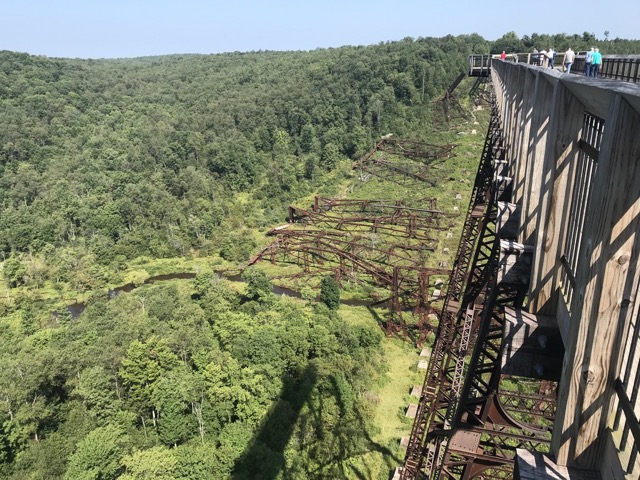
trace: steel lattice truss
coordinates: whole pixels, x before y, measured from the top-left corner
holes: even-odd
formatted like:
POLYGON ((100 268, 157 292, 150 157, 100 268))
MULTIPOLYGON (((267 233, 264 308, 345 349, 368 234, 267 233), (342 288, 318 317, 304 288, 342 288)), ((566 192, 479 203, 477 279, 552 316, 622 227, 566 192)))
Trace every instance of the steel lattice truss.
POLYGON ((371 175, 399 183, 403 183, 411 179, 429 183, 433 185, 433 181, 428 174, 430 165, 450 157, 456 144, 435 145, 422 142, 403 140, 397 140, 388 136, 380 140, 373 149, 353 164, 353 169, 359 170, 361 179, 365 179, 371 175), (394 156, 381 155, 384 153, 394 156))
POLYGON ((306 210, 292 206, 289 210, 289 224, 272 229, 268 234, 276 239, 250 260, 250 265, 261 260, 269 260, 273 263, 290 263, 302 266, 302 272, 288 276, 332 275, 339 281, 346 279, 369 283, 389 289, 389 297, 379 303, 386 302, 393 321, 387 323, 388 330, 406 329, 401 312, 411 311, 418 316, 419 342, 431 328, 427 315, 437 312, 431 306, 432 302, 441 300, 438 290, 448 283, 450 270, 427 267, 427 260, 437 243, 432 233, 448 229, 444 212, 435 209, 435 199, 429 199, 429 209, 405 206, 402 202, 382 200, 351 200, 316 197, 312 209, 306 210), (443 284, 435 290, 435 279, 443 284))
POLYGON ((459 101, 453 96, 453 92, 462 81, 463 79, 467 77, 467 72, 462 72, 452 83, 444 94, 440 98, 436 100, 436 103, 442 105, 444 109, 444 113, 447 121, 451 120, 450 110, 451 104, 463 115, 467 116, 459 101))
MULTIPOLYGON (((453 226, 447 222, 443 212, 435 208, 436 202, 434 198, 428 200, 430 209, 410 207, 399 201, 392 202, 381 200, 355 200, 315 197, 313 210, 306 210, 293 206, 289 206, 289 222, 310 225, 315 227, 355 233, 369 232, 382 234, 396 238, 408 239, 410 242, 404 242, 407 248, 424 248, 433 249, 438 240, 432 236, 432 231, 445 231, 453 226)), ((427 201, 417 201, 416 204, 423 204, 427 201)))
POLYGON ((525 292, 522 285, 498 284, 496 275, 500 245, 496 227, 498 196, 505 194, 505 187, 494 180, 495 166, 506 163, 498 114, 494 101, 492 118, 466 219, 449 290, 446 295, 440 325, 425 379, 418 410, 411 433, 401 478, 513 478, 512 465, 516 447, 544 451, 548 446, 555 405, 550 385, 540 385, 539 396, 499 391, 501 364, 501 346, 505 306, 521 306, 525 292))

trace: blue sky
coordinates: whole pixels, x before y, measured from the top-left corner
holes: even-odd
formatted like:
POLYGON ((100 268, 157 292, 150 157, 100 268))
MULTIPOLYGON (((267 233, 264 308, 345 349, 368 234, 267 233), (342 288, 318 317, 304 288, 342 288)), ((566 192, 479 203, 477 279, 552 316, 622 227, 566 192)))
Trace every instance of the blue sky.
POLYGON ((532 3, 485 0, 386 0, 326 0, 322 1, 284 0, 257 1, 253 0, 206 1, 201 0, 0 0, 0 49, 54 57, 105 58, 132 57, 178 53, 212 53, 263 50, 309 50, 347 45, 367 45, 413 37, 433 37, 477 33, 489 40, 495 40, 511 30, 521 36, 535 33, 576 33, 591 32, 601 39, 607 29, 611 37, 640 39, 640 0, 610 0, 606 2, 565 0, 532 3))

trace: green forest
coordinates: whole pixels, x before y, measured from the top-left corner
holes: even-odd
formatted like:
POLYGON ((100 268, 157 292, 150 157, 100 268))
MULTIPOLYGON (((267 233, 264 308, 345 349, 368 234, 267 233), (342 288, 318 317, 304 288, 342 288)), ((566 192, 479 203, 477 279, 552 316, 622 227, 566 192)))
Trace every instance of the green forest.
MULTIPOLYGON (((464 79, 450 104, 441 100, 448 87, 467 67, 469 54, 546 47, 552 37, 555 48, 590 46, 596 39, 574 35, 517 37, 511 32, 493 43, 475 35, 412 39, 362 46, 292 52, 270 51, 94 60, 50 58, 0 50, 0 245, 2 268, 0 315, 0 477, 11 479, 192 479, 385 478, 404 458, 398 439, 411 431, 411 421, 404 416, 411 386, 423 382, 415 367, 420 349, 406 336, 386 334, 374 309, 341 303, 339 298, 368 299, 376 289, 326 278, 308 278, 288 286, 300 291, 298 296, 280 296, 273 291, 277 265, 247 266, 248 260, 269 242, 265 232, 286 222, 289 204, 308 205, 314 195, 400 199, 419 205, 425 198, 438 197, 441 208, 451 214, 453 233, 440 237, 436 261, 450 263, 482 147, 488 117, 480 102, 468 95, 474 80, 464 79), (359 176, 351 166, 390 132, 394 137, 438 144, 456 144, 454 156, 429 168, 430 183, 398 183, 359 176), (165 281, 149 281, 166 274, 165 281)), ((604 54, 637 51, 638 42, 615 40, 597 42, 604 54)))

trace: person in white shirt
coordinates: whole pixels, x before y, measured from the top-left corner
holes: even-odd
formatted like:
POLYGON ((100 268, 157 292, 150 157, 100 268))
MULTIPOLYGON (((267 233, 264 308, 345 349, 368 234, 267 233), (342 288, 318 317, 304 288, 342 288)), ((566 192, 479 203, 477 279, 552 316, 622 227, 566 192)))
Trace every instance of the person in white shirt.
POLYGON ((571 68, 573 63, 575 59, 575 54, 573 50, 572 50, 570 46, 567 51, 565 53, 563 61, 563 68, 568 74, 571 73, 571 68))
POLYGON ((547 67, 548 59, 548 55, 547 51, 543 49, 540 53, 541 55, 540 59, 541 61, 541 67, 545 68, 547 67))
POLYGON ((548 52, 547 50, 548 64, 549 68, 554 68, 554 62, 556 53, 554 49, 553 48, 549 48, 548 52))

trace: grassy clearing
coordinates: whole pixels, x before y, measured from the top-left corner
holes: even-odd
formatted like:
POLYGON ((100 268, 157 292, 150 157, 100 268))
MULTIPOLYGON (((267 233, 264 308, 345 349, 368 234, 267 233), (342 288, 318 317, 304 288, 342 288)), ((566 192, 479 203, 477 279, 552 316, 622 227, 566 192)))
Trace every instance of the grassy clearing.
MULTIPOLYGON (((416 370, 419 359, 419 351, 404 338, 385 336, 382 341, 382 354, 385 368, 372 391, 370 396, 375 399, 375 410, 374 415, 376 428, 372 441, 385 449, 387 453, 384 459, 380 459, 378 463, 383 461, 390 467, 389 462, 401 462, 404 456, 404 450, 399 444, 401 437, 410 435, 412 421, 404 416, 409 403, 416 403, 418 399, 409 395, 413 385, 422 385, 424 378, 424 372, 416 370)), ((364 307, 352 307, 343 305, 340 309, 341 316, 348 323, 352 325, 377 325, 376 318, 364 307)), ((389 473, 385 470, 381 475, 389 473)))
POLYGON ((375 414, 376 424, 380 429, 379 433, 375 439, 379 443, 387 445, 391 442, 398 443, 401 437, 409 435, 411 429, 412 421, 404 416, 409 403, 416 403, 418 399, 410 396, 411 387, 417 384, 421 385, 424 379, 423 374, 418 372, 417 367, 419 355, 415 347, 406 342, 396 338, 385 338, 382 345, 388 369, 383 378, 380 389, 377 393, 379 400, 375 414))
MULTIPOLYGON (((410 435, 412 421, 404 416, 409 403, 416 403, 418 399, 410 396, 411 387, 417 384, 422 385, 424 378, 423 372, 416 369, 420 353, 407 339, 385 335, 382 340, 381 353, 385 367, 372 390, 367 395, 375 402, 374 419, 375 429, 372 433, 371 440, 377 447, 363 456, 363 460, 368 467, 367 478, 388 479, 390 472, 404 460, 405 449, 399 445, 401 437, 410 435)), ((378 325, 375 316, 365 307, 355 307, 342 305, 339 312, 344 321, 351 325, 378 325)), ((383 316, 384 312, 379 310, 378 315, 383 316)))

